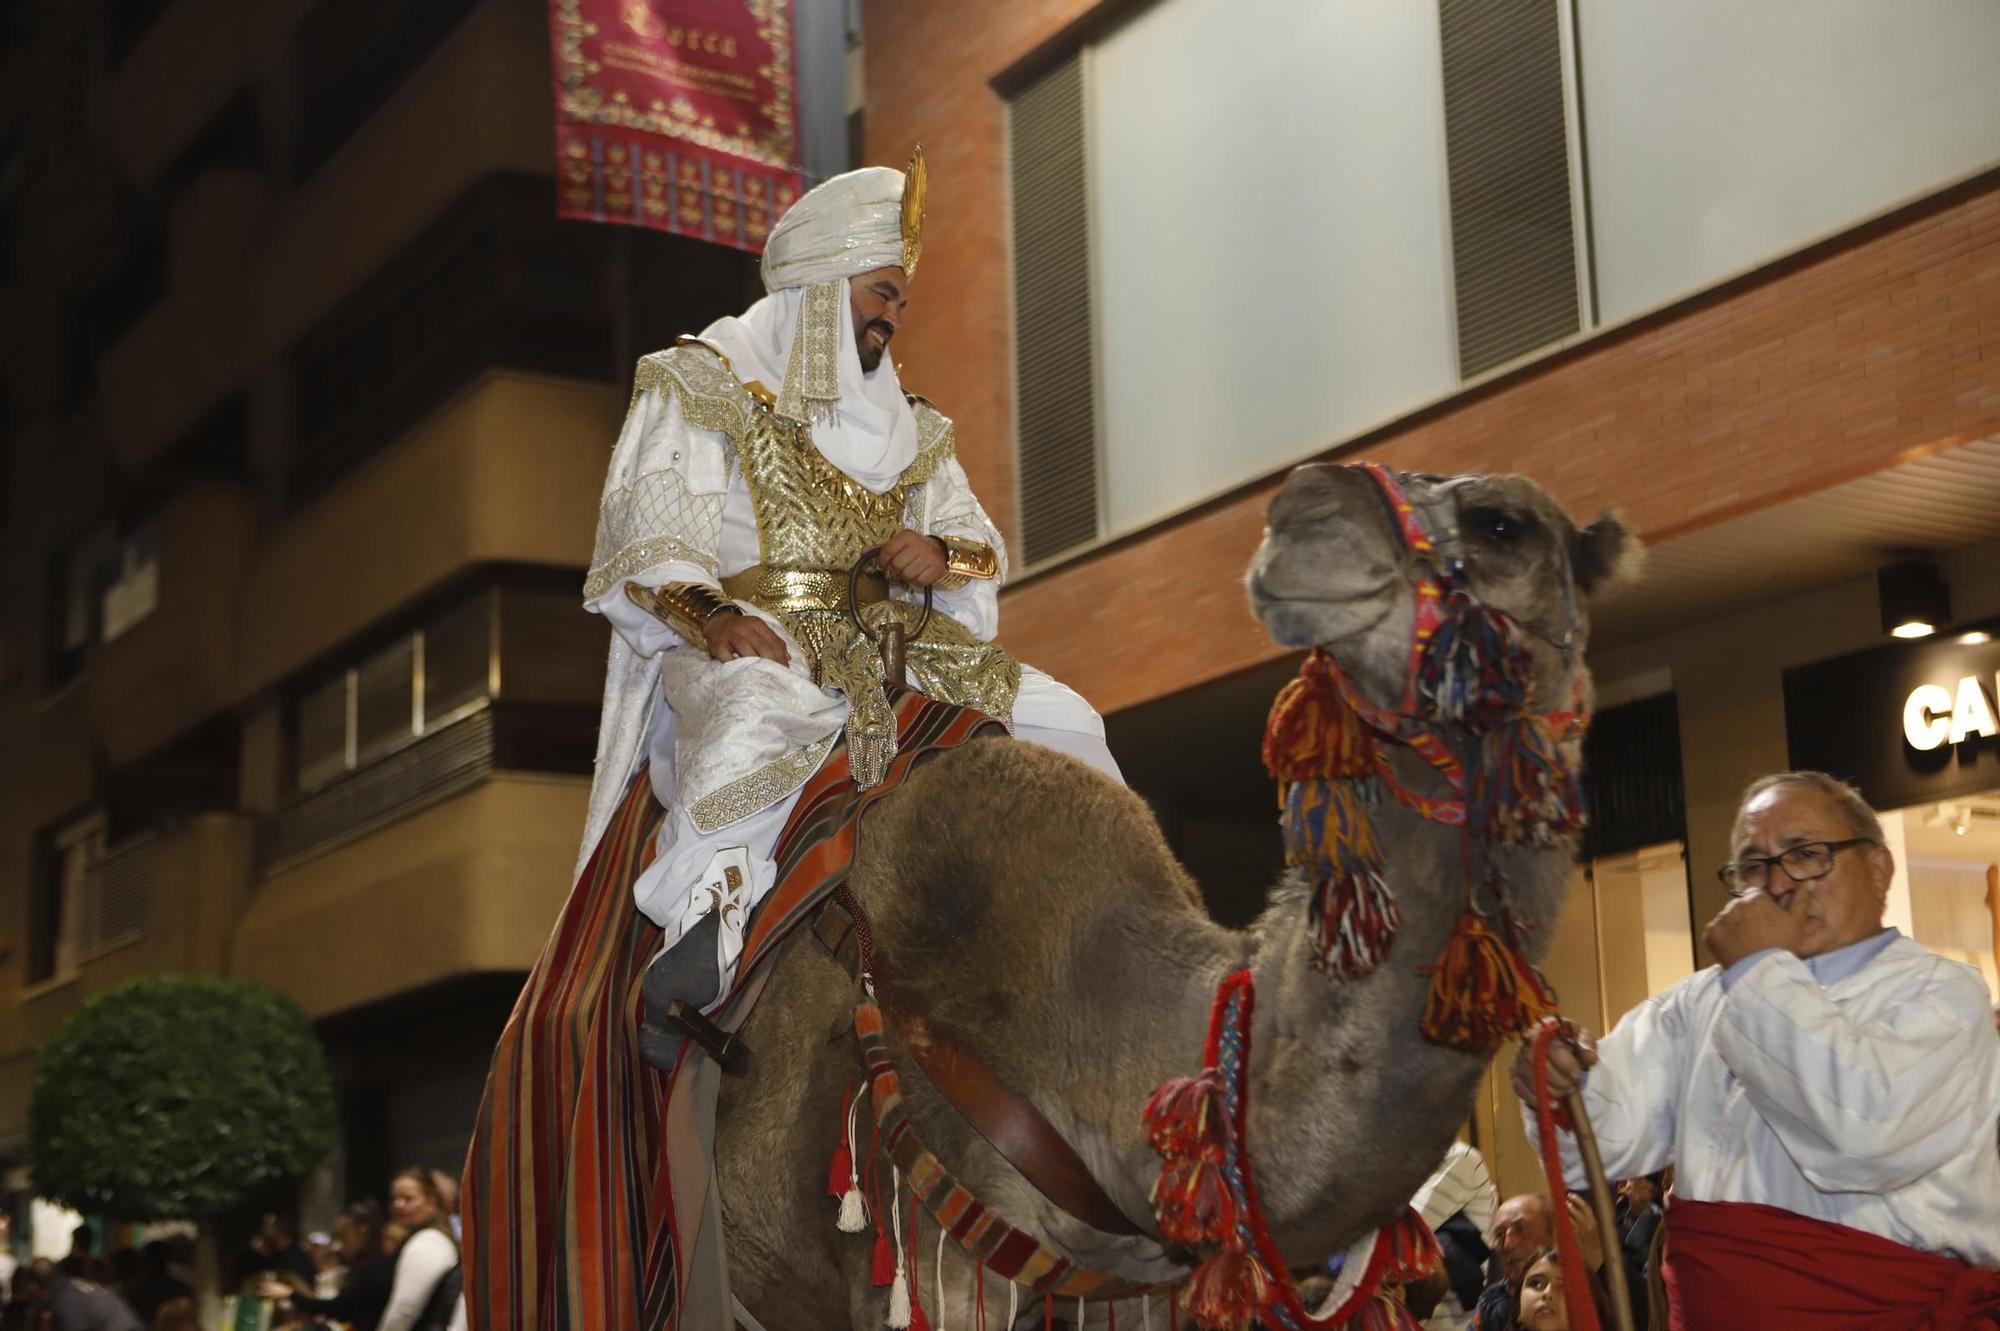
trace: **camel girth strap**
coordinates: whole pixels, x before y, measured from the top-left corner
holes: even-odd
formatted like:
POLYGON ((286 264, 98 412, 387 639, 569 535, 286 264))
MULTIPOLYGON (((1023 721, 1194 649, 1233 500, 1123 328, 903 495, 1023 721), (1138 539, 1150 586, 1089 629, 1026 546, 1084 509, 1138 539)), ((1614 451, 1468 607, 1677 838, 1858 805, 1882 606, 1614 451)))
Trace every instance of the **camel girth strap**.
MULTIPOLYGON (((1006 1085, 994 1072, 960 1043, 916 1013, 895 1003, 891 993, 880 1000, 886 1019, 911 1059, 966 1122, 1034 1189, 1069 1216, 1102 1232, 1125 1236, 1145 1236, 1148 1232, 1133 1222, 1103 1189, 1078 1153, 1026 1096, 1006 1085)), ((865 911, 845 886, 821 907, 812 930, 817 941, 849 972, 859 992, 872 977, 872 948, 865 911)))

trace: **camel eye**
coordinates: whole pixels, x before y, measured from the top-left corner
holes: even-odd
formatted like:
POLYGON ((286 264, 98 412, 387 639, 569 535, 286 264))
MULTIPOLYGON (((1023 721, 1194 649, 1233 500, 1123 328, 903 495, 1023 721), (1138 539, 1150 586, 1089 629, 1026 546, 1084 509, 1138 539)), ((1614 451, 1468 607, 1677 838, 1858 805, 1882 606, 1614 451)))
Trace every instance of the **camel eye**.
POLYGON ((1528 526, 1526 521, 1501 509, 1480 506, 1469 509, 1462 516, 1462 524, 1465 529, 1498 544, 1512 544, 1526 533, 1528 526))

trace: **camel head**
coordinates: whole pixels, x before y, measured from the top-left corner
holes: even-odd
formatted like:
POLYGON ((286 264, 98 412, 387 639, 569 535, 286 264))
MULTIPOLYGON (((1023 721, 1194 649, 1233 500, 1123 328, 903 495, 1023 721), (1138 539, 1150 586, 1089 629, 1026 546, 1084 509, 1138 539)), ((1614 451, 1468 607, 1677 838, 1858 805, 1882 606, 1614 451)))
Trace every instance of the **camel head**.
MULTIPOLYGON (((1368 470, 1358 466, 1310 464, 1295 468, 1269 507, 1265 535, 1246 578, 1253 609, 1281 646, 1328 648, 1367 698, 1387 708, 1398 705, 1408 672, 1416 613, 1414 587, 1425 575, 1422 558, 1412 551, 1388 492, 1368 470)), ((1535 696, 1558 700, 1573 686, 1587 639, 1586 597, 1636 565, 1640 547, 1617 516, 1606 512, 1581 529, 1532 481, 1518 475, 1392 475, 1437 546, 1432 562, 1462 561, 1461 583, 1478 601, 1512 620, 1533 661, 1535 696)))

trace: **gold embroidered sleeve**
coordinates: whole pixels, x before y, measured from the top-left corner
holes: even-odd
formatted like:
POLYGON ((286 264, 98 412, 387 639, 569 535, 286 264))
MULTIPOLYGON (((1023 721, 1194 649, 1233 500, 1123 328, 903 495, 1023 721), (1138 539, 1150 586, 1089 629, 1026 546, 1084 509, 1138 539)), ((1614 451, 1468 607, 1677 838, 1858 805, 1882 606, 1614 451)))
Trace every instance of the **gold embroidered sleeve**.
POLYGON ((656 589, 628 582, 625 586, 628 598, 666 625, 691 645, 707 647, 706 624, 713 615, 724 609, 733 609, 733 605, 712 588, 700 583, 668 583, 656 589))
POLYGON ((670 560, 692 564, 712 578, 719 573, 717 554, 729 480, 736 465, 736 444, 751 410, 752 394, 730 374, 725 358, 705 346, 684 346, 642 358, 635 371, 633 393, 600 506, 595 546, 583 593, 586 602, 605 595, 620 581, 670 560))

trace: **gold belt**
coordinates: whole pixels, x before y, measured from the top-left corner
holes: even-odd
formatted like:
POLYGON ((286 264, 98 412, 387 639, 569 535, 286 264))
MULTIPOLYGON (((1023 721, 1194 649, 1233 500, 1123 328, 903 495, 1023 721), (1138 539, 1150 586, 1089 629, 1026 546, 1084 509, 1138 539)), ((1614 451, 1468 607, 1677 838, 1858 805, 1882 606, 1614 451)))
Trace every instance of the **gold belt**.
MULTIPOLYGON (((723 590, 730 599, 744 601, 776 614, 803 610, 844 611, 848 603, 849 573, 845 570, 789 568, 759 564, 721 579, 723 590)), ((888 600, 888 583, 880 573, 864 572, 857 586, 857 600, 864 606, 888 600)))

